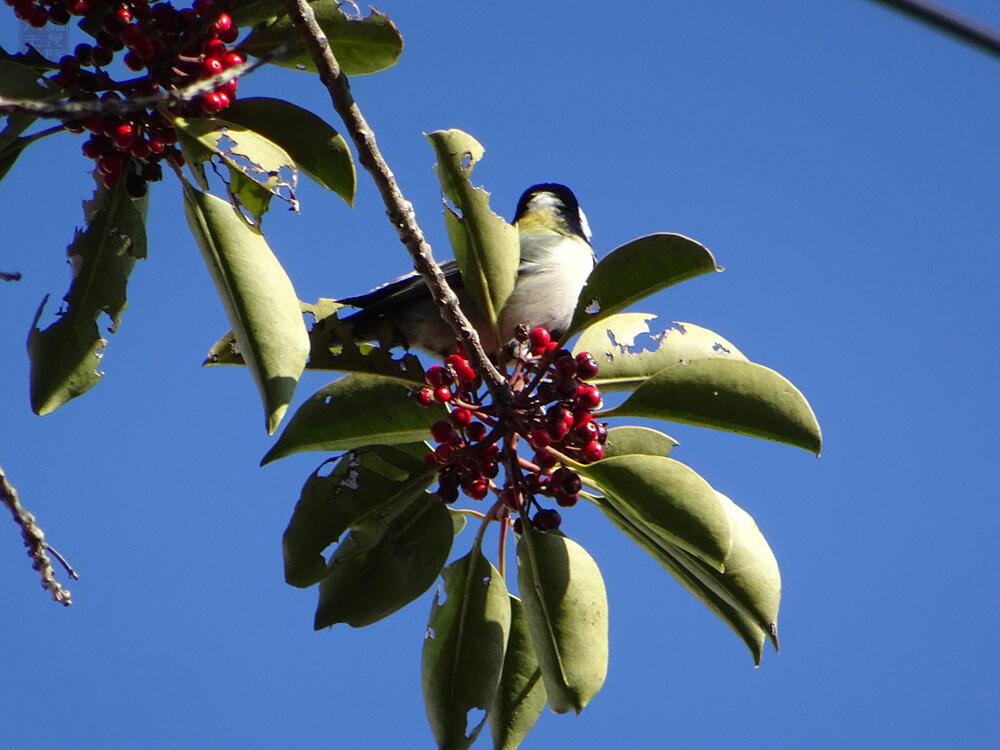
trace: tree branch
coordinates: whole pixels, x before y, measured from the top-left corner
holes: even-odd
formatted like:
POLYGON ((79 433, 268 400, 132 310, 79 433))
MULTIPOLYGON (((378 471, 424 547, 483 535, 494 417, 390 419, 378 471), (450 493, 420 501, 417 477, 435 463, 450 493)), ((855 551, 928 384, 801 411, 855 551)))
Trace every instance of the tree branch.
POLYGON ((269 54, 218 73, 209 78, 199 80, 181 88, 165 90, 141 97, 128 96, 122 100, 113 99, 90 101, 47 101, 0 96, 0 115, 16 111, 28 113, 41 117, 69 120, 90 116, 121 115, 162 105, 175 105, 190 101, 213 91, 232 80, 238 79, 252 72, 275 57, 286 52, 290 45, 283 45, 269 54))
POLYGON ((334 108, 343 121, 358 151, 359 161, 372 177, 382 197, 388 216, 412 258, 415 270, 423 277, 444 320, 454 331, 478 373, 482 376, 496 403, 504 404, 512 402, 511 391, 504 377, 488 358, 481 345, 477 332, 460 308, 457 297, 447 283, 416 220, 412 204, 404 197, 377 146, 374 134, 352 96, 348 79, 343 73, 311 8, 305 0, 285 0, 285 7, 318 69, 321 80, 329 92, 334 108))
POLYGON ((1000 57, 1000 35, 990 29, 941 6, 920 0, 873 0, 912 17, 996 56, 1000 57))
POLYGON ((45 551, 52 551, 66 568, 70 576, 75 579, 79 577, 63 558, 45 542, 43 531, 36 525, 34 516, 21 505, 15 488, 10 485, 1 466, 0 469, 0 498, 13 514, 15 521, 21 529, 23 539, 29 555, 33 560, 33 568, 40 572, 42 586, 52 594, 53 600, 66 606, 72 605, 71 593, 56 580, 51 562, 45 551))

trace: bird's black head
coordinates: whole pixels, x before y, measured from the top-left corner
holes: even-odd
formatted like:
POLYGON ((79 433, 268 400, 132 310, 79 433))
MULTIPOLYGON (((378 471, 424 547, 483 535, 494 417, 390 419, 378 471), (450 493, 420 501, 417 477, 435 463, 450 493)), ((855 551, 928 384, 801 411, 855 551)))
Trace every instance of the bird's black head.
POLYGON ((519 199, 513 220, 520 225, 537 223, 550 229, 559 229, 559 226, 547 226, 554 223, 562 224, 565 231, 578 235, 589 241, 591 236, 588 222, 573 192, 566 186, 554 183, 543 183, 528 188, 519 199))

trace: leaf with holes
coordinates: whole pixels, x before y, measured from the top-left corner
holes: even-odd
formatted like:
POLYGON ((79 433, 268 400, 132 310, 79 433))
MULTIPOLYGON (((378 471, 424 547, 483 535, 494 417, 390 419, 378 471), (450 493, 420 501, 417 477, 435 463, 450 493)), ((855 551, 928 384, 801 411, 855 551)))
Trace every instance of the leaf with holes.
MULTIPOLYGON (((350 77, 379 72, 395 65, 402 51, 403 39, 388 17, 375 10, 366 18, 351 19, 342 12, 336 0, 318 0, 310 4, 336 58, 343 72, 350 77)), ((281 46, 289 43, 293 45, 290 51, 270 59, 270 63, 313 73, 317 71, 311 56, 303 49, 297 32, 287 15, 282 14, 273 22, 253 31, 239 47, 239 52, 257 57, 273 54, 281 46)))
POLYGON ((821 431, 813 411, 804 397, 791 383, 775 371, 761 365, 744 361, 724 359, 705 359, 673 365, 662 370, 638 387, 622 404, 605 412, 605 416, 631 416, 661 419, 718 429, 794 445, 819 454, 822 443, 821 431))
POLYGON ((501 309, 514 287, 519 261, 519 240, 517 230, 492 211, 489 205, 489 194, 482 188, 473 187, 469 179, 472 170, 485 151, 474 138, 458 129, 432 132, 428 137, 437 155, 436 171, 444 194, 455 207, 445 206, 445 222, 461 273, 464 288, 496 334, 496 324, 501 309))
POLYGON ((670 286, 701 275, 719 270, 710 251, 692 239, 677 234, 659 233, 639 238, 615 249, 599 262, 590 276, 582 292, 570 330, 566 335, 566 339, 585 328, 626 308, 630 305, 670 286))
POLYGON ((527 523, 517 545, 518 583, 531 636, 538 659, 550 707, 555 713, 580 712, 600 690, 606 678, 608 659, 608 603, 603 579, 597 565, 583 547, 558 532, 534 532, 527 523))
POLYGON ((546 694, 540 668, 521 600, 510 595, 511 623, 500 682, 488 718, 495 750, 512 750, 518 747, 537 721, 546 702, 546 694))
POLYGON ((247 225, 235 208, 225 201, 210 194, 199 191, 184 182, 185 214, 225 309, 241 351, 251 371, 264 404, 268 435, 274 432, 288 407, 308 356, 309 342, 296 294, 291 282, 260 232, 247 225))
POLYGON ((275 444, 263 458, 262 465, 301 451, 331 451, 346 450, 372 444, 395 444, 419 441, 428 437, 431 424, 448 416, 445 408, 439 404, 423 407, 417 405, 412 397, 413 389, 391 378, 372 375, 352 374, 337 380, 322 388, 301 405, 275 444))
POLYGON ((329 573, 323 551, 337 541, 346 530, 372 513, 390 512, 394 506, 407 504, 431 485, 436 470, 421 459, 430 448, 423 442, 399 446, 369 446, 348 452, 330 469, 326 468, 334 459, 327 460, 308 477, 282 539, 285 579, 290 585, 305 588, 321 581, 329 573))
POLYGON ((686 465, 669 458, 653 455, 634 454, 604 459, 591 464, 575 466, 581 476, 598 486, 623 515, 652 529, 657 535, 690 552, 714 567, 722 569, 732 543, 728 517, 713 488, 701 477, 686 465))
POLYGON ((301 170, 320 185, 335 192, 349 205, 353 205, 356 183, 354 164, 345 139, 320 117, 313 113, 284 100, 264 97, 238 98, 225 112, 228 121, 244 126, 277 144, 287 152, 301 170))
POLYGON ((443 572, 445 599, 442 603, 439 590, 432 607, 422 653, 422 682, 426 711, 439 748, 468 748, 474 743, 485 723, 486 712, 492 704, 502 670, 511 617, 510 599, 502 576, 481 553, 477 545, 469 554, 445 568, 443 572), (483 718, 473 726, 469 726, 477 708, 483 712, 483 718))
MULTIPOLYGON (((410 385, 421 387, 425 385, 423 368, 416 356, 407 352, 397 359, 389 349, 365 343, 356 343, 353 339, 349 325, 341 322, 334 312, 342 306, 334 300, 321 298, 315 304, 300 302, 302 312, 313 317, 315 323, 309 328, 310 351, 306 369, 340 371, 385 376, 410 385)), ((203 364, 207 366, 222 365, 246 365, 232 332, 228 332, 212 346, 203 364)))
POLYGON ((100 381, 100 351, 108 344, 101 334, 98 322, 102 315, 109 315, 111 332, 116 331, 127 304, 127 281, 136 261, 146 257, 145 215, 147 204, 145 199, 134 201, 128 197, 123 179, 111 191, 99 185, 93 199, 84 205, 87 229, 78 231, 67 252, 74 274, 69 291, 64 298, 66 309, 60 312, 58 320, 43 331, 37 327, 46 300, 38 308, 28 339, 28 350, 31 363, 30 382, 30 400, 33 411, 40 416, 52 412, 67 401, 84 393, 100 381))
POLYGON ((575 344, 574 353, 587 352, 592 353, 598 364, 598 374, 589 381, 605 392, 632 391, 653 375, 668 366, 692 360, 714 358, 747 361, 746 357, 730 342, 712 331, 690 323, 676 322, 661 332, 650 334, 650 324, 657 316, 644 313, 624 313, 611 316, 585 329, 575 344), (637 338, 649 334, 649 343, 637 342, 637 338))
POLYGON ((352 530, 331 556, 328 575, 320 583, 318 605, 313 626, 318 630, 342 622, 356 628, 377 622, 411 602, 430 587, 446 563, 453 541, 453 524, 450 512, 436 495, 422 492, 407 504, 398 504, 381 512, 368 514, 354 522, 352 530))
MULTIPOLYGON (((294 160, 283 148, 262 135, 242 125, 218 118, 187 118, 175 117, 172 122, 177 130, 186 159, 194 170, 197 163, 207 161, 215 155, 229 168, 231 174, 229 187, 231 196, 250 212, 257 224, 266 208, 272 195, 289 203, 294 210, 298 210, 298 202, 295 196, 298 173, 294 160)), ((202 187, 207 187, 199 180, 202 187)))

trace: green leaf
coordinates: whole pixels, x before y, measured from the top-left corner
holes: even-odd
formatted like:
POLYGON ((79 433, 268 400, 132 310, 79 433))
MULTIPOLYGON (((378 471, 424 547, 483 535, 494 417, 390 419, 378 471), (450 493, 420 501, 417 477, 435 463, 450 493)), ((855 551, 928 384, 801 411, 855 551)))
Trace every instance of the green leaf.
POLYGON ((301 405, 275 444, 263 458, 262 465, 301 451, 331 451, 346 450, 369 444, 394 444, 415 442, 426 438, 433 423, 448 416, 445 408, 439 404, 423 407, 417 405, 412 398, 413 388, 401 384, 393 379, 381 376, 353 374, 334 381, 322 388, 301 405))
MULTIPOLYGON (((315 321, 309 330, 310 351, 307 369, 349 372, 386 376, 410 385, 425 386, 424 371, 418 358, 414 355, 407 353, 396 359, 389 349, 365 343, 354 343, 350 326, 339 321, 334 311, 344 306, 334 300, 321 298, 314 304, 299 302, 302 312, 312 317, 315 321)), ((220 365, 246 365, 236 346, 234 335, 230 331, 212 346, 203 364, 207 366, 220 365)))
POLYGON ((571 328, 564 338, 568 339, 577 332, 624 309, 635 302, 672 285, 703 274, 719 270, 711 253, 703 246, 691 239, 678 234, 658 233, 636 239, 614 250, 602 259, 591 274, 581 295, 571 328))
POLYGON ((265 21, 272 21, 277 17, 284 14, 284 5, 278 0, 231 0, 228 6, 228 12, 237 26, 243 28, 254 26, 265 21))
POLYGON ((483 147, 471 136, 459 130, 435 131, 427 136, 435 150, 438 160, 435 168, 445 195, 455 207, 445 206, 445 221, 466 290, 494 332, 494 340, 499 341, 496 330, 498 316, 515 283, 520 256, 518 231, 490 209, 489 194, 482 188, 474 188, 468 180, 472 170, 484 153, 483 147))
POLYGON ((488 718, 495 750, 513 750, 518 747, 537 721, 546 702, 546 693, 537 656, 534 649, 527 620, 521 600, 510 595, 511 623, 500 681, 488 718))
POLYGON ((432 730, 440 749, 467 748, 474 743, 486 720, 485 712, 492 704, 502 670, 511 617, 510 600, 503 578, 481 553, 477 545, 469 554, 443 570, 445 601, 441 601, 439 590, 432 607, 422 653, 422 683, 426 710, 432 730), (470 712, 481 708, 485 715, 476 725, 470 727, 470 712))
POLYGON ((530 524, 524 524, 525 532, 517 543, 518 581, 531 636, 540 667, 550 707, 555 713, 580 712, 600 690, 606 678, 608 659, 608 604, 603 580, 596 563, 580 545, 557 532, 540 533, 531 530, 530 524))
POLYGON ((762 365, 737 360, 705 359, 674 365, 663 369, 640 386, 619 406, 606 412, 605 416, 632 416, 654 418, 719 429, 790 444, 819 454, 822 442, 820 427, 807 401, 793 385, 778 373, 762 365))
POLYGON ((700 567, 706 572, 723 576, 680 548, 665 541, 640 523, 635 523, 620 512, 605 498, 582 493, 588 500, 597 505, 609 520, 653 558, 714 614, 731 628, 748 647, 756 665, 760 663, 766 634, 752 618, 717 593, 718 587, 706 582, 706 575, 697 576, 690 569, 700 567), (681 564, 682 559, 688 564, 681 564))
POLYGON ((285 579, 290 585, 305 588, 321 581, 329 573, 323 551, 337 541, 348 528, 371 513, 382 512, 399 504, 408 504, 431 484, 436 470, 421 459, 430 448, 425 442, 400 447, 371 446, 351 451, 342 457, 330 471, 326 467, 334 458, 323 463, 306 481, 292 517, 283 535, 283 548, 285 579), (387 473, 386 464, 397 471, 387 473))
POLYGON ((185 214, 226 311, 241 352, 248 364, 264 404, 268 434, 273 434, 288 407, 308 356, 309 342, 296 294, 291 282, 260 232, 246 224, 236 209, 224 200, 195 189, 185 182, 184 187, 185 214))
POLYGON ((732 546, 732 537, 726 512, 712 487, 694 471, 680 462, 660 456, 636 454, 604 459, 591 464, 575 466, 580 475, 600 487, 618 511, 634 522, 652 530, 656 535, 688 551, 721 570, 732 546))
MULTIPOLYGON (((258 225, 272 195, 289 203, 294 210, 298 210, 298 202, 295 196, 298 174, 294 160, 283 148, 262 135, 234 122, 217 118, 201 118, 187 119, 178 116, 172 121, 178 132, 186 158, 194 170, 196 163, 207 161, 213 156, 218 156, 231 172, 229 190, 234 202, 244 206, 258 225)), ((199 179, 203 190, 207 186, 199 179)))
MULTIPOLYGON (((395 65, 402 51, 403 39, 388 17, 374 10, 365 19, 350 19, 341 12, 336 0, 319 0, 310 4, 342 70, 348 77, 379 72, 395 65)), ((283 15, 274 22, 253 31, 239 47, 238 52, 258 57, 269 54, 289 41, 294 45, 291 51, 270 60, 273 64, 315 73, 316 68, 309 54, 302 48, 297 32, 287 16, 283 15)))
POLYGON ((104 314, 110 317, 110 332, 116 331, 127 304, 126 286, 135 261, 146 256, 145 212, 146 200, 132 201, 125 192, 125 180, 120 180, 113 191, 99 186, 93 199, 83 205, 87 228, 78 231, 67 252, 74 274, 70 288, 64 299, 67 305, 57 321, 42 331, 37 328, 47 297, 38 308, 28 339, 28 349, 31 362, 30 399, 33 411, 40 416, 52 412, 67 401, 84 393, 96 384, 104 374, 99 371, 102 350, 108 343, 101 335, 97 320, 104 314))
POLYGON ((320 117, 311 112, 284 100, 262 97, 238 98, 225 111, 227 120, 249 129, 277 144, 289 154, 299 168, 320 185, 334 192, 349 204, 353 205, 356 183, 355 169, 349 148, 344 138, 320 117))
POLYGON ((362 627, 378 621, 401 608, 419 596, 431 586, 447 560, 453 542, 453 524, 449 511, 436 495, 421 493, 408 504, 391 512, 369 514, 353 524, 354 528, 333 554, 329 563, 329 573, 320 583, 318 604, 314 625, 317 630, 343 622, 355 627, 362 627))
POLYGON ((650 377, 668 366, 699 359, 715 358, 747 361, 746 357, 730 342, 712 331, 690 323, 676 322, 664 330, 649 336, 649 348, 635 342, 638 336, 650 333, 649 323, 658 316, 644 313, 624 313, 608 317, 583 331, 574 348, 574 353, 587 352, 592 353, 598 364, 598 374, 590 381, 604 392, 633 390, 650 377))
POLYGON ((11 57, 4 59, 0 58, 0 95, 14 99, 26 99, 38 101, 46 101, 52 99, 58 95, 58 90, 51 84, 41 82, 40 78, 44 71, 18 61, 11 57))
POLYGON ((638 454, 668 457, 673 449, 678 443, 675 439, 659 431, 649 428, 637 426, 622 426, 609 429, 604 449, 604 458, 638 454))
MULTIPOLYGON (((4 178, 10 170, 24 149, 34 141, 30 138, 18 137, 0 146, 0 181, 4 178)), ((0 141, 3 137, 3 133, 0 133, 0 141)))

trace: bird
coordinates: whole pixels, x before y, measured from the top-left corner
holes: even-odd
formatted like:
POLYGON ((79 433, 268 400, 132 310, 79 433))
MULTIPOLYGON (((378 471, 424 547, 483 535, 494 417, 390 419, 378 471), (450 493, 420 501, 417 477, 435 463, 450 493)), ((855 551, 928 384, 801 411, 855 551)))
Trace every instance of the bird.
MULTIPOLYGON (((453 259, 441 264, 441 269, 470 321, 477 328, 485 351, 495 351, 514 338, 517 326, 545 327, 556 341, 568 330, 581 292, 596 263, 588 221, 573 192, 563 184, 541 183, 528 188, 519 198, 512 223, 519 231, 520 260, 514 287, 498 316, 499 341, 468 299, 457 264, 453 259)), ((354 338, 359 341, 377 341, 388 329, 407 348, 415 348, 434 355, 444 356, 456 350, 455 334, 442 319, 422 278, 411 272, 362 295, 340 299, 341 303, 361 309, 341 321, 351 325, 354 338)))

